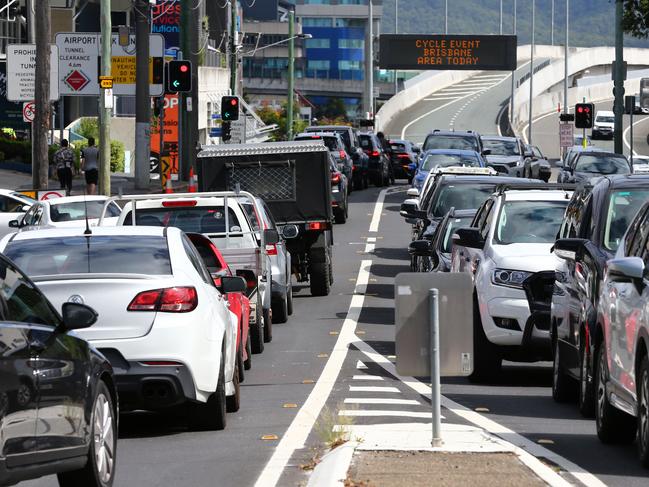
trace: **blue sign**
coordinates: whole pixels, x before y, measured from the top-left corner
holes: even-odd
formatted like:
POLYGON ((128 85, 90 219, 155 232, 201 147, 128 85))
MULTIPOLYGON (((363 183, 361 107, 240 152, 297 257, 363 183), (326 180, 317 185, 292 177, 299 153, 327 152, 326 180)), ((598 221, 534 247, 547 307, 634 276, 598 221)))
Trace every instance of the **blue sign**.
POLYGON ((210 132, 209 133, 210 137, 221 137, 222 135, 222 129, 219 127, 212 127, 214 128, 210 128, 210 132))

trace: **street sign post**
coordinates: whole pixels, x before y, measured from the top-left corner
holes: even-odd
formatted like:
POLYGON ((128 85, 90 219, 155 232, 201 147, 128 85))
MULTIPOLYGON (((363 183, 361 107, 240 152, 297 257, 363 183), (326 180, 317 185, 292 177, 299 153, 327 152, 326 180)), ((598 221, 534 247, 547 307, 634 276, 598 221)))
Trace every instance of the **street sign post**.
POLYGON ((573 124, 569 123, 561 123, 559 126, 560 148, 565 148, 570 147, 574 145, 574 128, 573 124))
MULTIPOLYGON (((7 100, 12 101, 32 101, 35 97, 35 73, 36 49, 34 44, 9 44, 6 51, 7 63, 7 100)), ((58 66, 57 62, 58 54, 57 46, 52 45, 50 59, 51 72, 50 77, 50 100, 58 100, 59 96, 58 77, 58 66)))

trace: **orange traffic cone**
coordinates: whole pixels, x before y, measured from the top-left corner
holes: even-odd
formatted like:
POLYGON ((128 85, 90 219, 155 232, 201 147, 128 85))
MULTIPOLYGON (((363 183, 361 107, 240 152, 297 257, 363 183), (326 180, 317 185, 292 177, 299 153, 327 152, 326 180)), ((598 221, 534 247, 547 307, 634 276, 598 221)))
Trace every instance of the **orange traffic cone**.
POLYGON ((188 192, 197 192, 198 188, 197 187, 197 178, 194 172, 193 168, 190 168, 189 179, 188 192))
POLYGON ((170 174, 169 174, 166 181, 164 192, 165 194, 169 194, 173 193, 173 188, 171 179, 170 174))

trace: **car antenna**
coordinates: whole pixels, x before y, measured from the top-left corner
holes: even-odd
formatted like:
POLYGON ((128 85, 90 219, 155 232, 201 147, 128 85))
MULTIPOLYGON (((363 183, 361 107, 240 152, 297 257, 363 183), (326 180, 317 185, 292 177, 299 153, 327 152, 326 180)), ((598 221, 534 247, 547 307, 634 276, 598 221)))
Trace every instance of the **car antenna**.
POLYGON ((86 189, 84 188, 83 196, 84 208, 84 212, 85 218, 86 228, 84 232, 84 235, 92 235, 92 231, 91 231, 89 223, 87 207, 86 194, 86 189))

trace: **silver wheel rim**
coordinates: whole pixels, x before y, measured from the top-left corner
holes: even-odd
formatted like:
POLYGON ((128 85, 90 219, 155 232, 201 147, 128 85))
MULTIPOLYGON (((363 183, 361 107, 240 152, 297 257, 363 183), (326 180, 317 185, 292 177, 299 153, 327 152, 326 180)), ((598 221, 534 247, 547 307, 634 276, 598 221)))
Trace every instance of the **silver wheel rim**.
POLYGON ((649 374, 647 371, 643 371, 642 378, 642 389, 641 393, 639 417, 640 421, 640 436, 639 440, 642 446, 643 450, 646 450, 649 445, 649 374))
POLYGON ((96 401, 94 411, 93 431, 94 443, 95 459, 98 476, 103 483, 107 483, 111 478, 113 474, 114 460, 114 429, 113 413, 109 402, 103 394, 99 394, 96 401))
POLYGON ((606 378, 605 355, 603 349, 600 353, 600 358, 598 366, 599 370, 597 376, 597 399, 598 411, 597 420, 601 425, 601 419, 603 418, 605 405, 606 396, 605 385, 606 378))

